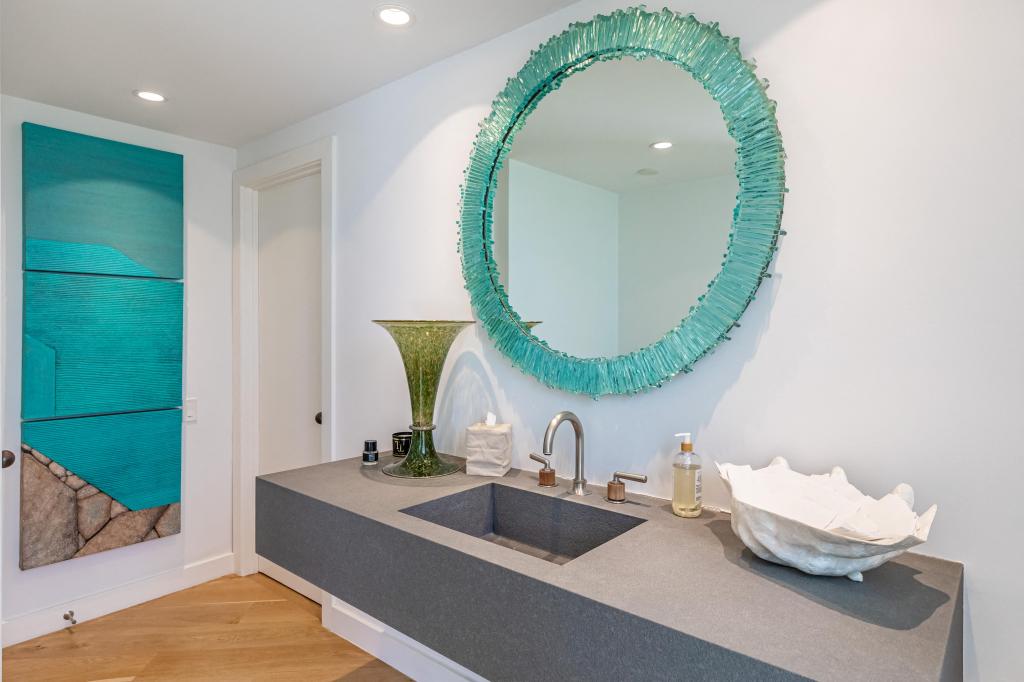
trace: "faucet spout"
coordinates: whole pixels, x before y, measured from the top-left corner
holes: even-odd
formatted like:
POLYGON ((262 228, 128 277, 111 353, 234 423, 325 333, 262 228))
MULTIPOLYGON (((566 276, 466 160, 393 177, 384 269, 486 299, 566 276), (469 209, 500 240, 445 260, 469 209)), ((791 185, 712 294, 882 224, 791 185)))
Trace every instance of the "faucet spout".
POLYGON ((586 487, 587 482, 584 476, 584 432, 582 423, 576 415, 569 411, 562 411, 555 415, 548 424, 543 441, 543 452, 545 456, 551 457, 554 436, 559 426, 564 422, 568 422, 572 425, 575 436, 575 469, 572 492, 575 495, 582 496, 590 494, 586 487))

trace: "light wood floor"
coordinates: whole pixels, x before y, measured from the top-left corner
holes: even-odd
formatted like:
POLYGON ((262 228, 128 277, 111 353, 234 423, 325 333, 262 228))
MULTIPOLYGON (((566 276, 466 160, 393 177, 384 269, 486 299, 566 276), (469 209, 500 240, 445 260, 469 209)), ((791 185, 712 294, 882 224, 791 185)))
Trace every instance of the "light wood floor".
POLYGON ((236 682, 259 681, 405 681, 406 677, 320 626, 320 606, 261 574, 243 577, 228 576, 11 647, 3 649, 3 678, 12 682, 151 682, 169 680, 236 682))

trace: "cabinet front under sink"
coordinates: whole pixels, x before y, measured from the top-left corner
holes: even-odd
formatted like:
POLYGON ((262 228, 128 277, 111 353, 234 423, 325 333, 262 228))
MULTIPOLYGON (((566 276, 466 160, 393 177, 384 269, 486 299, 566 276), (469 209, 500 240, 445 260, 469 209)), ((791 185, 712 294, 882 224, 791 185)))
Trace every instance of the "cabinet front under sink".
POLYGON ((403 509, 403 513, 557 564, 564 564, 645 522, 643 519, 579 503, 498 484, 492 483, 403 509))

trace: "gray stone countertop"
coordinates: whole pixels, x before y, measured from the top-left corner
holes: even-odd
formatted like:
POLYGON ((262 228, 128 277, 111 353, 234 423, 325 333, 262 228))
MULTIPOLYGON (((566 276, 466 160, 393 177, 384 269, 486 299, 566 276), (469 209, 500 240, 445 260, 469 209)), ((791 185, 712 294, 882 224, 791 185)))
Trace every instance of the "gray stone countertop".
POLYGON ((815 577, 761 560, 748 551, 732 533, 729 514, 705 511, 698 519, 683 519, 672 514, 668 500, 627 493, 628 503, 615 506, 604 501, 604 487, 591 485, 592 495, 574 498, 565 479, 555 488, 538 487, 535 473, 513 469, 501 479, 460 474, 422 481, 383 476, 378 466, 366 467, 356 458, 262 476, 266 481, 602 603, 815 680, 830 676, 822 671, 871 670, 875 679, 894 679, 899 671, 913 670, 922 678, 939 679, 952 647, 960 647, 963 565, 910 552, 866 574, 863 584, 843 578, 815 577), (493 482, 642 518, 648 521, 563 565, 557 565, 402 513, 400 509, 493 482))

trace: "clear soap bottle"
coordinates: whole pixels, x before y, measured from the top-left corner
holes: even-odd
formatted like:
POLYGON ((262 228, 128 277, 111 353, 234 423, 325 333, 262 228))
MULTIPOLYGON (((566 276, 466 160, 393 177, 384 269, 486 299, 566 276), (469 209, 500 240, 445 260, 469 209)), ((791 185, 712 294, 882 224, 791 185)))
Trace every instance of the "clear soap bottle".
POLYGON ((672 509, 673 513, 681 517, 692 518, 700 516, 702 511, 702 490, 701 471, 702 465, 700 456, 694 452, 690 433, 679 433, 675 436, 682 438, 680 449, 673 463, 673 486, 672 509))

